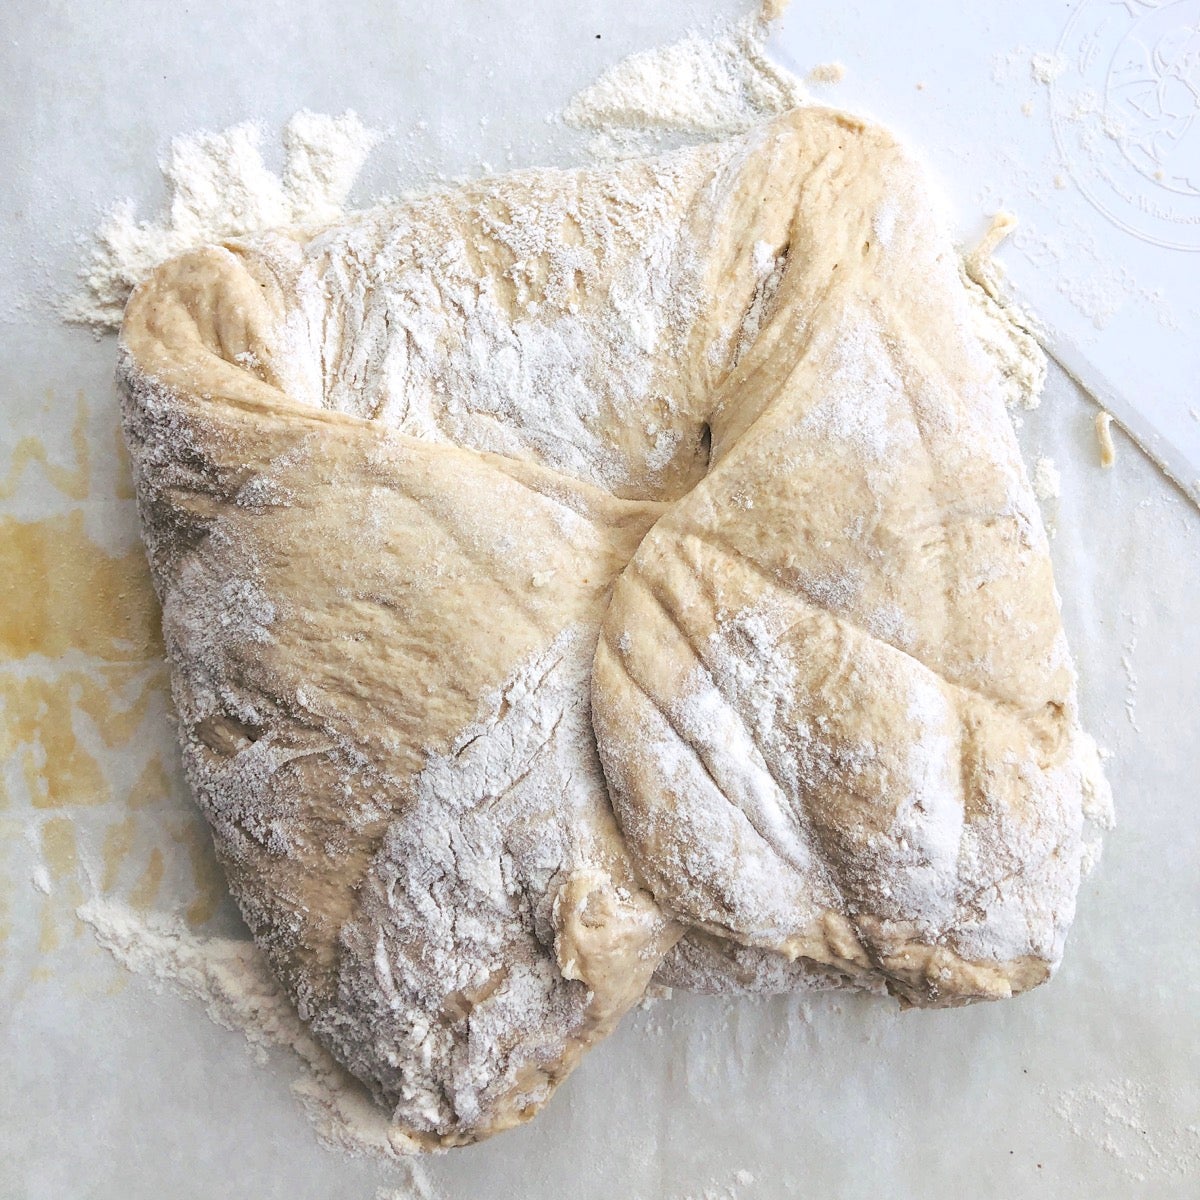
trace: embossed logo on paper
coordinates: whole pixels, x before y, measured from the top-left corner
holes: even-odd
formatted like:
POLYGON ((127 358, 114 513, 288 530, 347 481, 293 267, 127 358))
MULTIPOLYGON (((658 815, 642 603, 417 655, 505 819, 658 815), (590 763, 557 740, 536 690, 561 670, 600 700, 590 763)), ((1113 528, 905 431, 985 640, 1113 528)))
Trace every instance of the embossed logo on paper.
POLYGON ((1059 47, 1055 78, 1051 84, 1051 108, 1057 145, 1077 184, 1091 202, 1115 224, 1145 241, 1172 248, 1200 251, 1200 0, 1083 0, 1069 21, 1059 47))

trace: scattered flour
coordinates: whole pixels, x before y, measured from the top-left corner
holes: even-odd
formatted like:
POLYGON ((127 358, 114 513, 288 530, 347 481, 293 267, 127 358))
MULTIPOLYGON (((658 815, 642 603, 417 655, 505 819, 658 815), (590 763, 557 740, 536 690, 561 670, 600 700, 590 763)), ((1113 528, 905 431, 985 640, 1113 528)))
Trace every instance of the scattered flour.
POLYGON ((740 1169, 724 1180, 714 1179, 699 1192, 690 1191, 679 1200, 741 1200, 744 1194, 743 1189, 752 1187, 756 1181, 755 1176, 748 1170, 740 1169))
POLYGON ((662 48, 638 52, 619 62, 573 98, 562 114, 568 124, 613 136, 624 132, 629 151, 645 148, 645 141, 627 135, 670 132, 712 136, 734 133, 805 102, 807 95, 801 82, 767 56, 764 46, 767 28, 761 20, 747 19, 708 38, 695 33, 662 48))
POLYGON ((1200 1125, 1173 1120, 1166 1116, 1167 1099, 1153 1088, 1132 1079, 1117 1078, 1101 1084, 1085 1084, 1060 1092, 1053 1108, 1075 1137, 1099 1148, 1116 1160, 1122 1173, 1131 1180, 1144 1183, 1152 1179, 1175 1178, 1194 1178, 1200 1169, 1200 1125))
POLYGON ((1135 634, 1125 645, 1121 660, 1121 665, 1125 672, 1127 681, 1126 696, 1124 706, 1129 723, 1135 731, 1140 734, 1142 730, 1136 714, 1139 682, 1134 662, 1134 657, 1137 647, 1137 638, 1135 634))
POLYGON ((377 1188, 374 1200, 439 1200, 440 1193, 433 1185, 421 1163, 413 1159, 408 1159, 398 1166, 403 1179, 398 1184, 394 1182, 387 1186, 377 1188))
POLYGON ((1052 52, 1035 50, 1023 44, 1011 50, 997 53, 992 57, 992 76, 994 81, 1001 84, 1010 84, 1031 81, 1048 86, 1062 75, 1067 65, 1060 56, 1052 52))
POLYGON ((1115 828, 1116 820, 1112 791, 1104 775, 1103 760, 1110 756, 1099 748, 1093 738, 1085 734, 1080 739, 1078 750, 1081 767, 1082 793, 1082 810, 1085 821, 1081 847, 1081 878, 1086 878, 1095 869, 1101 858, 1105 834, 1115 828))
POLYGON ((156 220, 138 221, 133 200, 121 201, 110 210, 97 229, 91 253, 81 273, 82 289, 63 305, 66 319, 91 326, 98 331, 118 328, 126 302, 133 288, 165 260, 208 243, 286 225, 319 225, 338 219, 354 180, 380 135, 365 126, 353 111, 335 116, 299 111, 286 124, 282 137, 285 159, 281 176, 266 167, 260 149, 264 131, 254 123, 242 123, 218 132, 201 131, 175 138, 162 169, 170 193, 165 212, 156 220))
POLYGON ((1067 64, 1060 55, 1040 52, 1032 54, 1030 61, 1030 73, 1035 81, 1044 85, 1049 85, 1060 77, 1066 69, 1067 64))
POLYGON ((76 911, 79 918, 92 928, 97 940, 123 967, 202 1003, 213 1022, 243 1034, 255 1059, 265 1063, 268 1050, 277 1046, 293 1051, 304 1068, 291 1088, 323 1145, 354 1155, 364 1154, 395 1161, 417 1149, 389 1122, 385 1113, 375 1106, 365 1089, 337 1064, 309 1032, 274 976, 263 953, 253 942, 227 938, 198 936, 171 915, 142 913, 114 900, 91 898, 76 911))
MULTIPOLYGON (((1164 288, 1147 286, 1144 277, 1113 257, 1111 241, 1064 213, 1048 236, 1033 226, 1022 227, 1012 239, 1012 244, 1098 332, 1107 329, 1122 311, 1134 306, 1142 313, 1151 315, 1162 328, 1173 332, 1182 330, 1185 321, 1173 309, 1164 288)), ((1072 138, 1079 145, 1067 156, 1060 146, 1056 159, 1036 163, 1013 160, 1012 150, 1002 152, 1011 184, 1019 184, 1039 205, 1059 207, 1051 192, 1070 188, 1071 164, 1077 152, 1084 154, 1079 165, 1086 163, 1098 143, 1110 139, 1121 142, 1127 132, 1107 114, 1104 97, 1090 87, 1065 89, 1062 81, 1072 64, 1060 55, 1023 46, 993 57, 993 81, 1011 91, 1037 84, 1050 105, 1050 115, 1072 130, 1072 138)), ((1028 115, 1042 111, 1043 100, 1027 96, 1022 109, 1028 115)), ((1091 163, 1088 171, 1100 171, 1099 164, 1091 163)))
MULTIPOLYGON (((1030 228, 1017 229, 1012 239, 1012 247, 1051 278, 1057 291, 1100 332, 1107 329, 1119 313, 1132 303, 1144 312, 1153 315, 1159 326, 1168 331, 1182 331, 1183 325, 1161 288, 1151 287, 1126 265, 1113 262, 1098 237, 1076 228, 1064 227, 1050 237, 1030 228)), ((1068 186, 1066 176, 1059 176, 1051 185, 1060 190, 1068 186)), ((1027 181, 1032 194, 1036 185, 1027 181)))

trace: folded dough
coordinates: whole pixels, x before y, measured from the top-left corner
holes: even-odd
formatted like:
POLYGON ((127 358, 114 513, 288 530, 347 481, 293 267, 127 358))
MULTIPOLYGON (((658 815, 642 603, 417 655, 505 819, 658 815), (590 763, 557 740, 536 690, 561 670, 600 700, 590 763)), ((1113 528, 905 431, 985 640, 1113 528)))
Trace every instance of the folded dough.
POLYGON ((973 330, 977 317, 917 172, 886 133, 828 109, 797 110, 736 140, 594 171, 524 173, 365 213, 328 230, 286 231, 195 252, 166 265, 132 297, 123 326, 119 377, 148 553, 160 597, 186 769, 243 913, 305 1019, 420 1144, 469 1142, 530 1117, 591 1044, 639 998, 655 970, 711 989, 782 988, 833 979, 932 1004, 1009 994, 1042 980, 1059 957, 1078 879, 1081 773, 1072 670, 1062 636, 1045 540, 1000 398, 1004 382, 973 330))

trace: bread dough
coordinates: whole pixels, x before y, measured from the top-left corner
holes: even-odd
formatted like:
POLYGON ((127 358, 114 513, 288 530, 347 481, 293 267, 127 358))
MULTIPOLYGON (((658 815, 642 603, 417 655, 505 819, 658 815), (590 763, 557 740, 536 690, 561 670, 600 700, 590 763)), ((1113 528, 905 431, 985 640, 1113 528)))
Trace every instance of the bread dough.
POLYGON ((876 145, 867 156, 834 147, 802 183, 789 232, 789 259, 770 318, 711 404, 712 461, 706 478, 657 522, 614 587, 596 660, 592 699, 598 743, 620 823, 657 898, 675 915, 714 934, 847 973, 879 978, 912 1003, 947 1003, 1012 994, 1043 980, 1060 956, 1079 876, 1082 787, 1074 675, 1062 632, 1046 540, 988 360, 980 353, 954 259, 918 196, 916 171, 883 138, 864 136, 876 145))
POLYGON ((886 133, 828 109, 801 109, 732 141, 593 171, 524 173, 362 214, 331 229, 286 231, 199 251, 164 266, 129 302, 118 371, 147 549, 160 598, 186 769, 247 922, 313 1030, 421 1144, 469 1142, 525 1119, 636 1000, 688 926, 695 930, 663 970, 711 987, 802 986, 815 977, 890 988, 917 1004, 1007 994, 1043 979, 1060 952, 1078 878, 1080 805, 1073 676, 1061 634, 1044 537, 1000 399, 1003 380, 973 333, 969 299, 917 173, 886 133))

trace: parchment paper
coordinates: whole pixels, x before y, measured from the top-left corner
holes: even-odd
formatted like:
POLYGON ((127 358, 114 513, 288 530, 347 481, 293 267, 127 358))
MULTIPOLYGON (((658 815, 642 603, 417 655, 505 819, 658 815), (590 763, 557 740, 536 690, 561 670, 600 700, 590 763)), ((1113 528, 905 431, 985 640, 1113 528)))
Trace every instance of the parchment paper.
POLYGON ((240 930, 180 778, 128 484, 117 450, 112 341, 63 324, 54 312, 103 205, 129 194, 151 215, 162 194, 154 162, 173 134, 257 117, 273 130, 300 106, 335 113, 349 107, 395 135, 376 153, 358 190, 361 198, 483 168, 580 160, 583 139, 544 119, 613 60, 719 16, 742 15, 735 3, 354 2, 211 0, 201 3, 10 0, 0 11, 2 270, 0 277, 0 749, 0 1196, 23 1200, 376 1197, 378 1188, 451 1200, 853 1196, 1181 1197, 1195 1194, 1200 1176, 1198 789, 1200 517, 1123 438, 1114 470, 1098 469, 1090 403, 1058 374, 1020 432, 1028 456, 1051 455, 1063 475, 1063 497, 1047 504, 1066 622, 1080 667, 1085 718, 1111 758, 1119 823, 1083 896, 1060 976, 1020 1001, 953 1012, 900 1014, 890 1005, 855 997, 735 1002, 678 995, 634 1014, 583 1065, 533 1125, 398 1174, 321 1149, 288 1092, 295 1066, 281 1053, 265 1068, 251 1061, 240 1035, 214 1026, 196 1005, 155 991, 114 964, 71 913, 93 891, 185 916, 210 934, 240 930))

